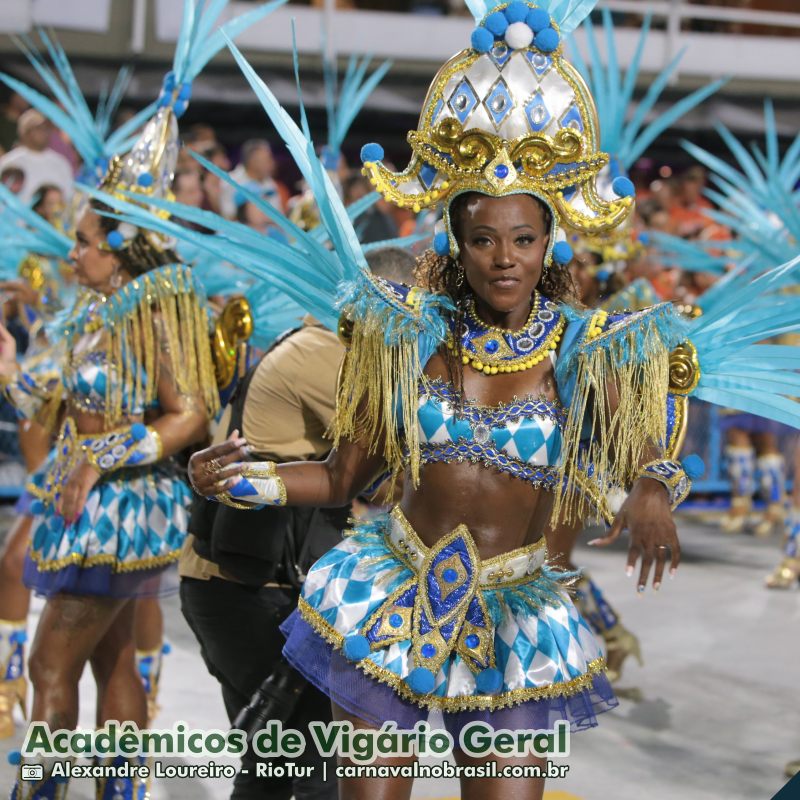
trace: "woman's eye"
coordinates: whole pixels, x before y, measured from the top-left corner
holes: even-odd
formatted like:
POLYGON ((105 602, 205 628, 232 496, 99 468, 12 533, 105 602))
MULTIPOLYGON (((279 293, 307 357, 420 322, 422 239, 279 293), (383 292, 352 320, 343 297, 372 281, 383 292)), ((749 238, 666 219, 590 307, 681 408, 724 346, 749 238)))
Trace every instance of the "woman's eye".
POLYGON ((473 244, 479 246, 483 246, 491 243, 489 237, 481 236, 482 237, 477 237, 473 240, 473 244))
POLYGON ((534 236, 528 235, 520 235, 516 241, 518 245, 528 245, 532 244, 535 240, 534 236))

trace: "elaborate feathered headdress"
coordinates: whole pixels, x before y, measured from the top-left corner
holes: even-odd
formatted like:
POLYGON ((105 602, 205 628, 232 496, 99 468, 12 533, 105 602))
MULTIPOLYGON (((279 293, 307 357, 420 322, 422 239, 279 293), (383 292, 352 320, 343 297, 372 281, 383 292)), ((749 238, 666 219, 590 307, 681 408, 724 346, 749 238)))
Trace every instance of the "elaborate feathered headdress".
POLYGON ((397 174, 382 164, 383 150, 378 144, 367 145, 362 152, 365 173, 379 192, 395 204, 418 211, 442 203, 446 235, 437 236, 435 247, 440 254, 458 250, 448 214, 451 201, 462 192, 476 191, 493 196, 526 193, 540 198, 553 211, 553 229, 545 260, 570 261, 570 247, 558 241, 560 224, 582 233, 595 233, 617 227, 629 214, 634 200, 629 196, 602 197, 595 181, 610 159, 600 148, 600 132, 593 98, 579 72, 563 56, 563 37, 574 29, 592 9, 596 0, 538 0, 534 2, 492 2, 488 0, 467 0, 477 23, 469 47, 456 55, 439 70, 429 90, 417 129, 408 134, 413 153, 409 167, 397 174))

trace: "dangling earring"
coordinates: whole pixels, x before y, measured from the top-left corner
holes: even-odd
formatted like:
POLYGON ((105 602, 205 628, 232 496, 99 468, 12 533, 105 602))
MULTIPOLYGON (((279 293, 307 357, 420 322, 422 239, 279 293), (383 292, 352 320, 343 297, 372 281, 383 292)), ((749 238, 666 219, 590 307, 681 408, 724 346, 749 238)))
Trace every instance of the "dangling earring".
POLYGON ((458 261, 457 268, 457 275, 455 283, 457 289, 461 289, 463 287, 465 279, 465 271, 462 264, 458 261))
POLYGON ((114 267, 114 271, 109 281, 111 288, 117 290, 122 286, 122 277, 120 273, 120 269, 118 265, 114 267))

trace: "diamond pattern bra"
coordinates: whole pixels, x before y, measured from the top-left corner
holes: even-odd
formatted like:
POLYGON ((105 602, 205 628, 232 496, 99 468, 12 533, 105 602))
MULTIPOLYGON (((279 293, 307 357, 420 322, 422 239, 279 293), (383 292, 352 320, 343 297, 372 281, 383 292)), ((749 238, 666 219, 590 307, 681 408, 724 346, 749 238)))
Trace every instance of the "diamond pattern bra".
POLYGON ((556 403, 543 399, 526 398, 495 406, 482 406, 466 401, 458 412, 456 392, 450 383, 436 379, 420 385, 418 420, 422 464, 437 462, 465 462, 479 463, 525 481, 535 486, 552 489, 555 485, 561 448, 561 430, 565 424, 566 412, 556 403))

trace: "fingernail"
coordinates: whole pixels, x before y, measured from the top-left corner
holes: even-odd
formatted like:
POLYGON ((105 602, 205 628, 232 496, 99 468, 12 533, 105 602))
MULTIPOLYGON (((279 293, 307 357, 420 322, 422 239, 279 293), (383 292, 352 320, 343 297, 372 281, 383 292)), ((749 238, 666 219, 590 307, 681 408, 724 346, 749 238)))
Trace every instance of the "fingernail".
POLYGON ((640 594, 644 593, 646 588, 644 585, 640 584, 637 588, 637 592, 640 594))
POLYGON ((632 566, 627 566, 625 572, 625 573, 627 577, 631 577, 633 575, 634 569, 632 566))
POLYGON ((661 582, 656 582, 653 587, 655 591, 659 591, 659 590, 661 586, 661 582))
POLYGON ((254 451, 254 447, 250 445, 246 445, 242 448, 247 455, 252 454, 254 451))
POLYGON ((599 539, 595 539, 590 541, 586 544, 589 546, 596 546, 597 544, 600 540, 599 539))

